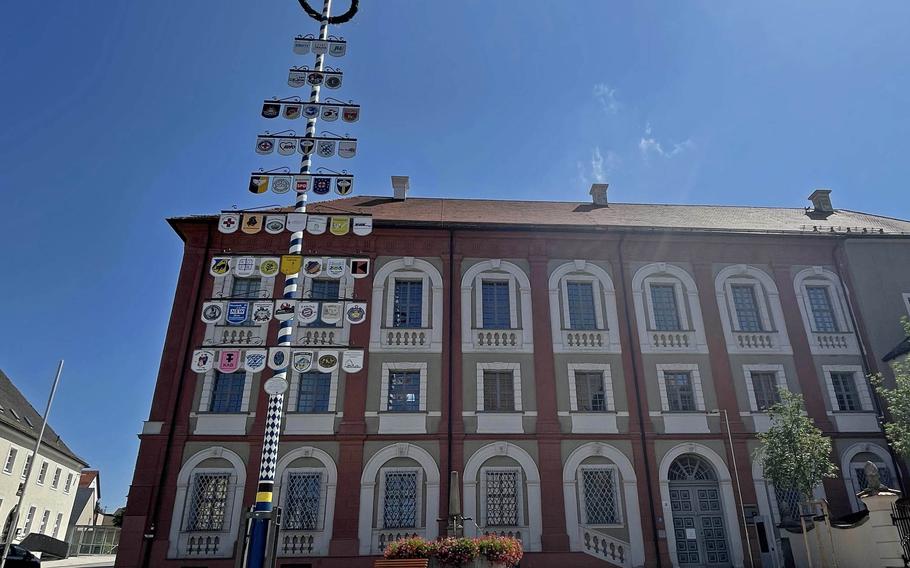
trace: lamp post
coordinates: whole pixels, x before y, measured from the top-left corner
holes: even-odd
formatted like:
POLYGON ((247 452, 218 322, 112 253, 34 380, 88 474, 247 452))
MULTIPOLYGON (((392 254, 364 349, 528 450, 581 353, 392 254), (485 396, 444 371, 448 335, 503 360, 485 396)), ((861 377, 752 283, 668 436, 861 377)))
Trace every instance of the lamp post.
POLYGON ((740 505, 740 510, 746 541, 746 548, 749 560, 750 567, 754 568, 754 562, 751 549, 751 541, 747 522, 746 518, 739 474, 737 466, 735 453, 728 415, 727 409, 715 409, 711 414, 723 414, 724 421, 726 428, 728 441, 732 458, 732 464, 737 488, 737 492, 740 505))

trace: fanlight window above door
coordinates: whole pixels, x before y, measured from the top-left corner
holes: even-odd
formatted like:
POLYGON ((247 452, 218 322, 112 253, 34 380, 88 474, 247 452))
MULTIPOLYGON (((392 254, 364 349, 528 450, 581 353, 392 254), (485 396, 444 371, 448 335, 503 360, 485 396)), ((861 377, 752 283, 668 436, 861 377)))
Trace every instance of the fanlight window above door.
POLYGON ((694 455, 687 455, 677 458, 671 465, 668 472, 668 481, 716 481, 717 477, 713 467, 704 460, 694 455))

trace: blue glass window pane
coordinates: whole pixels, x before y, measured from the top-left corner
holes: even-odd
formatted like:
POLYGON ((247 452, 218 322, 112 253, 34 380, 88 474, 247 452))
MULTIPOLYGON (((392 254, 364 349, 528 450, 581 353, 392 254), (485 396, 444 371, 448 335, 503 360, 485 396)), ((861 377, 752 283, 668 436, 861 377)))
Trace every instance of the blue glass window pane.
POLYGON ((420 373, 417 371, 392 371, 389 376, 388 389, 388 401, 387 410, 391 412, 419 412, 420 390, 420 373))
POLYGON ((597 329, 595 310, 595 302, 592 282, 567 282, 568 311, 569 315, 570 329, 581 330, 597 329))
POLYGON ((502 280, 482 281, 482 327, 485 329, 507 329, 511 328, 511 310, 509 298, 509 285, 508 281, 502 280))
POLYGON ((813 317, 817 332, 834 332, 838 331, 837 325, 828 289, 826 286, 809 286, 806 288, 813 317))
POLYGON ((306 372, 301 375, 298 395, 297 408, 297 412, 308 413, 314 413, 327 412, 331 385, 331 374, 319 372, 306 372))
POLYGON ((655 321, 655 329, 659 331, 678 331, 682 329, 680 324, 678 308, 676 300, 675 287, 672 285, 661 285, 653 284, 650 286, 651 292, 651 298, 655 321))
POLYGON ((733 301, 740 330, 752 332, 757 331, 762 331, 762 324, 755 294, 755 288, 750 285, 732 285, 732 291, 733 301))
POLYGON ((211 397, 210 411, 217 413, 237 413, 241 411, 241 408, 245 385, 245 372, 225 373, 216 370, 215 375, 213 389, 211 397))
POLYGON ((422 302, 423 282, 420 280, 395 280, 393 304, 393 327, 402 328, 418 328, 422 327, 422 302))

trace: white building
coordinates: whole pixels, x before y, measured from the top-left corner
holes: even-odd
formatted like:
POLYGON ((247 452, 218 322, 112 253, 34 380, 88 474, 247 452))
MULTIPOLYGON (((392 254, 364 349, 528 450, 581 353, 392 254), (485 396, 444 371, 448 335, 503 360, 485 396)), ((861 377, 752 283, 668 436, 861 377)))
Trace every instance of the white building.
MULTIPOLYGON (((31 533, 41 533, 61 540, 65 538, 78 487, 81 469, 88 464, 72 451, 49 425, 45 431, 42 445, 30 479, 14 539, 18 541, 31 533)), ((0 370, 0 518, 4 519, 2 536, 4 541, 9 532, 13 509, 18 500, 18 491, 24 480, 28 461, 33 459, 32 451, 41 426, 41 416, 4 373, 0 370)))

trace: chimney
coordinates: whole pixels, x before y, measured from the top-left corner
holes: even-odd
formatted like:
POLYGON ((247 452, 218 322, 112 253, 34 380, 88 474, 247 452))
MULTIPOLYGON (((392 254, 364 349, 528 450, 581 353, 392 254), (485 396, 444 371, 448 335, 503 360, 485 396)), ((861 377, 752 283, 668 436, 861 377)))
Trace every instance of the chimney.
POLYGON ((391 176, 391 180, 393 189, 393 197, 397 200, 405 200, 406 198, 409 187, 409 176, 391 176))
POLYGON ((812 203, 814 208, 814 212, 821 213, 833 213, 834 211, 830 197, 831 189, 816 189, 808 198, 812 203))
POLYGON ((589 193, 592 197, 594 205, 601 206, 608 206, 607 193, 609 184, 596 183, 592 185, 589 193))

